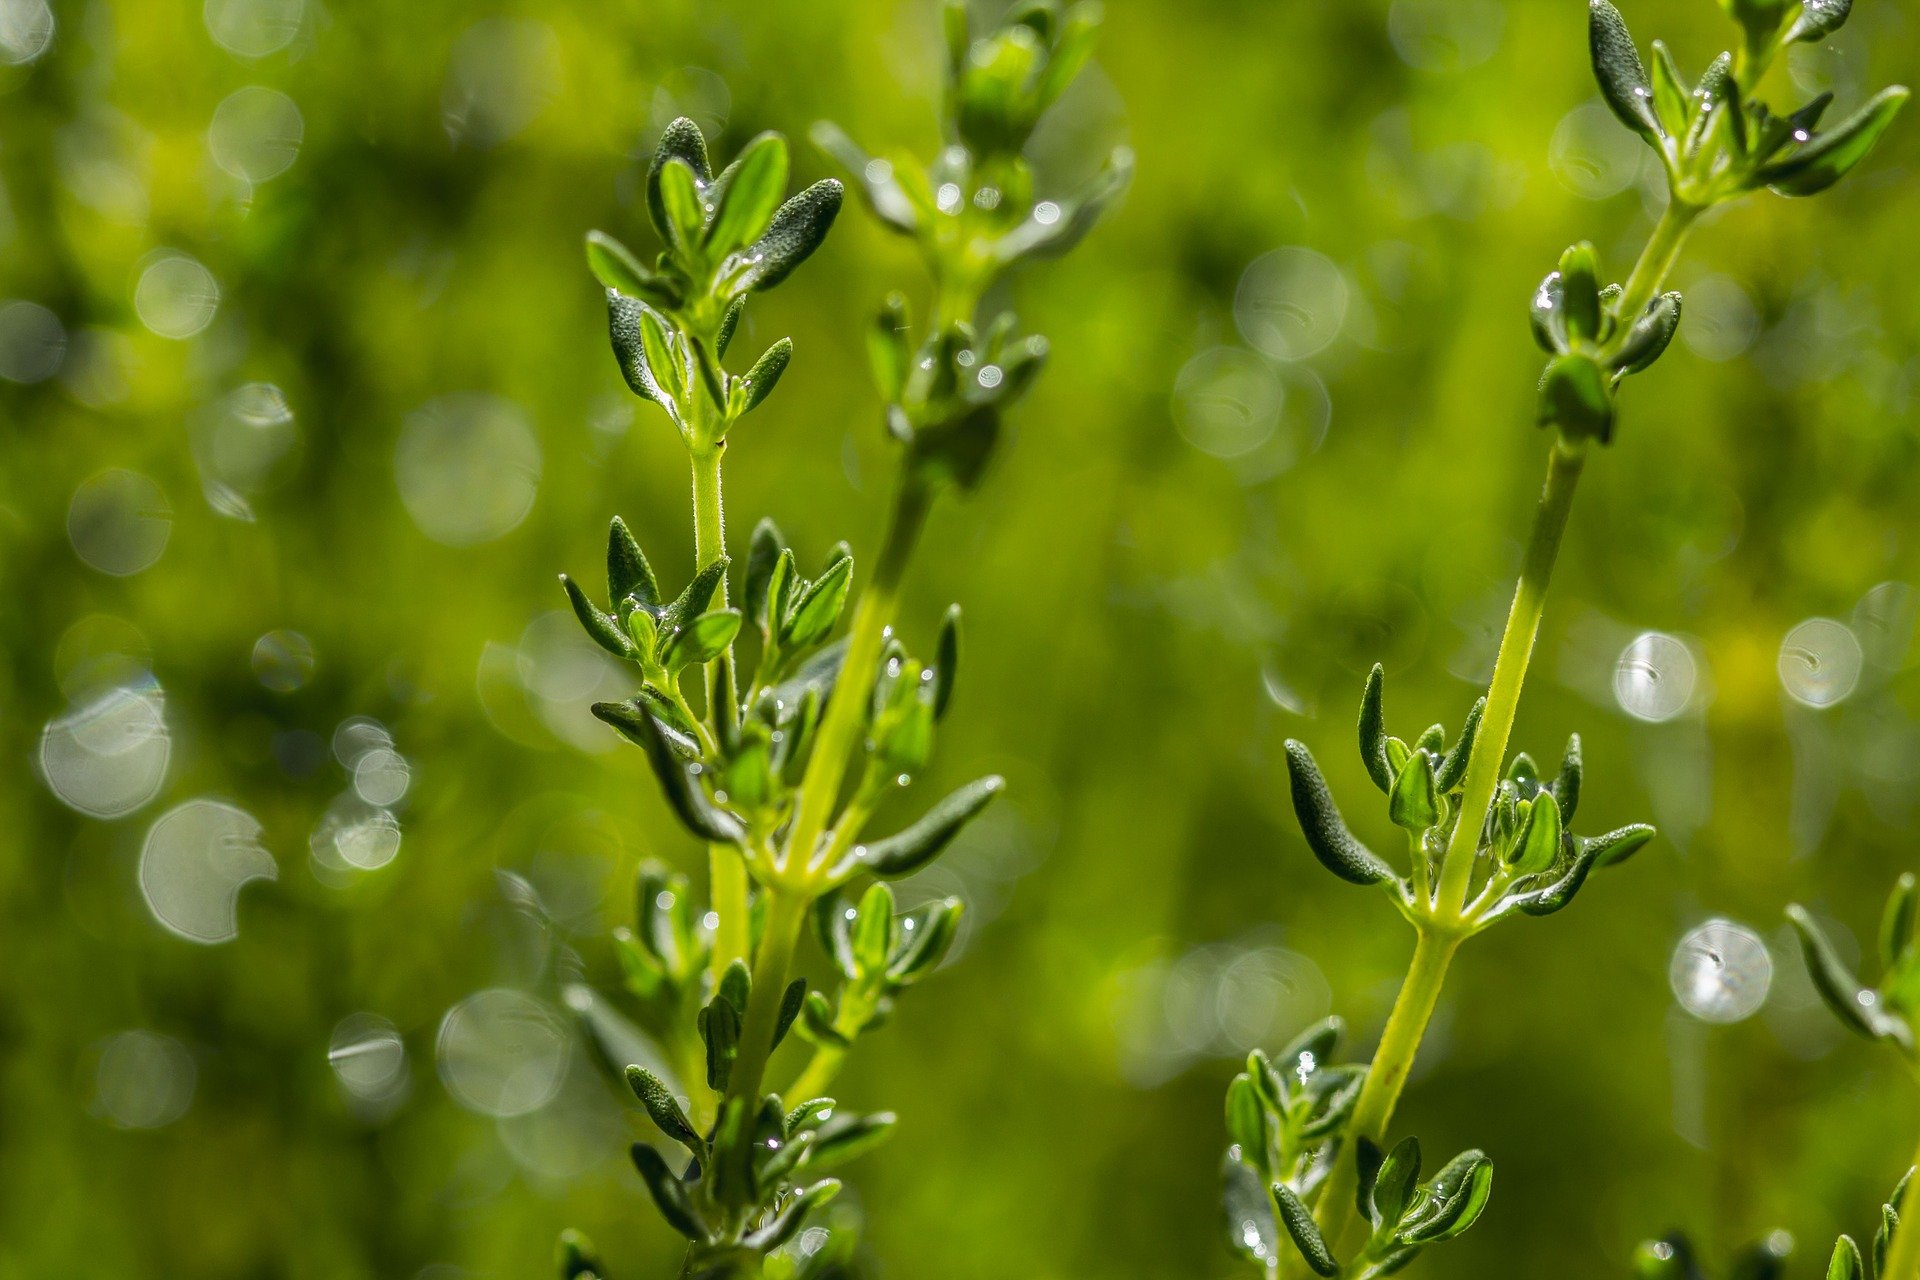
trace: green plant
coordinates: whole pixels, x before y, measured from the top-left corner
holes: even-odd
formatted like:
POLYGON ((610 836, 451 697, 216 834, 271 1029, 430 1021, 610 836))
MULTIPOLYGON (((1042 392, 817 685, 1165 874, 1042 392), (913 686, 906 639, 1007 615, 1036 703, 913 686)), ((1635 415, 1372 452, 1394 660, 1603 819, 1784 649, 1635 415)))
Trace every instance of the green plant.
POLYGON ((1554 430, 1545 482, 1488 690, 1451 742, 1438 724, 1407 741, 1386 732, 1380 667, 1368 678, 1359 716, 1359 753, 1408 849, 1404 872, 1352 834, 1307 746, 1286 743, 1292 797, 1309 849, 1336 877, 1381 889, 1416 932, 1412 962, 1370 1064, 1324 1099, 1306 1088, 1321 1072, 1300 1073, 1298 1089, 1257 1056, 1229 1091, 1229 1226, 1234 1244, 1272 1272, 1360 1278, 1404 1266, 1414 1247, 1465 1229, 1484 1203, 1485 1158, 1469 1152, 1473 1193, 1432 1186, 1409 1192, 1418 1163, 1404 1143, 1382 1161, 1389 1125, 1456 951, 1464 941, 1512 915, 1548 916, 1570 904, 1592 871, 1624 861, 1653 837, 1652 827, 1631 824, 1592 838, 1572 833, 1584 768, 1577 734, 1549 777, 1524 753, 1508 758, 1509 739, 1564 529, 1589 451, 1613 439, 1619 383, 1659 359, 1678 327, 1682 299, 1662 289, 1690 230, 1707 210, 1764 188, 1795 197, 1823 191, 1861 161, 1904 103, 1906 89, 1889 88, 1839 124, 1819 130, 1828 95, 1778 115, 1757 96, 1761 80, 1784 46, 1829 35, 1848 17, 1846 0, 1723 0, 1742 32, 1739 48, 1715 59, 1689 89, 1668 49, 1656 41, 1650 71, 1613 4, 1592 0, 1589 19, 1590 58, 1602 93, 1614 113, 1658 154, 1665 171, 1669 198, 1635 265, 1622 283, 1608 283, 1590 243, 1571 246, 1532 297, 1532 333, 1549 357, 1539 385, 1537 422, 1554 430), (1464 1206, 1439 1235, 1418 1212, 1441 1204, 1464 1206), (1271 1249, 1272 1221, 1283 1225, 1296 1247, 1271 1249), (1381 1173, 1393 1176, 1383 1205, 1381 1173))
MULTIPOLYGON (((613 519, 607 553, 608 607, 563 575, 565 590, 587 634, 637 671, 637 695, 593 711, 644 751, 672 812, 709 851, 710 899, 701 905, 687 877, 643 868, 635 926, 613 940, 627 988, 660 1053, 637 1049, 633 1027, 590 993, 575 1003, 656 1126, 684 1155, 637 1143, 632 1155, 663 1218, 689 1241, 683 1275, 824 1275, 847 1247, 782 1250, 840 1184, 824 1174, 883 1137, 893 1117, 847 1113, 824 1094, 852 1044, 883 1021, 898 993, 931 973, 951 948, 962 905, 952 899, 900 914, 888 882, 929 864, 1003 788, 997 776, 964 785, 903 830, 876 838, 867 831, 877 806, 925 768, 952 695, 959 654, 959 611, 949 610, 926 659, 913 657, 893 630, 902 586, 930 507, 944 491, 976 486, 999 438, 1001 417, 1029 387, 1047 352, 1040 336, 1017 336, 1011 313, 975 327, 983 293, 1015 262, 1068 249, 1125 184, 1126 157, 1116 155, 1097 187, 1069 204, 1037 200, 1022 149, 1034 125, 1088 58, 1099 14, 1092 6, 1027 0, 993 30, 976 36, 958 0, 945 8, 950 55, 945 148, 934 167, 873 164, 831 125, 815 130, 878 217, 920 244, 934 276, 933 321, 916 337, 902 296, 890 297, 868 336, 888 431, 902 451, 887 532, 870 579, 856 595, 850 551, 835 546, 807 570, 770 519, 755 527, 735 596, 723 517, 722 464, 732 426, 768 400, 792 354, 784 338, 737 376, 722 364, 747 300, 784 279, 821 244, 841 204, 841 183, 826 179, 783 201, 790 162, 784 138, 762 133, 716 175, 699 129, 682 119, 665 130, 646 177, 647 207, 664 248, 651 264, 599 231, 587 236, 588 263, 607 290, 612 347, 631 390, 659 406, 679 431, 691 458, 696 562, 687 585, 670 596, 624 522, 613 519), (796 954, 810 921, 841 981, 833 997, 795 976, 796 954), (771 1088, 773 1054, 792 1031, 813 1044, 813 1058, 785 1088, 771 1088)), ((563 1276, 602 1274, 584 1240, 562 1241, 563 1276)))
MULTIPOLYGON (((1911 872, 1900 876, 1885 906, 1877 943, 1882 976, 1875 986, 1865 985, 1805 908, 1797 904, 1788 907, 1788 917, 1799 935, 1808 969, 1823 1000, 1844 1024, 1861 1035, 1893 1045, 1910 1069, 1920 1073, 1920 1050, 1915 1047, 1914 1020, 1920 1013, 1920 936, 1915 927, 1920 915, 1920 884, 1911 872)), ((1909 1174, 1887 1208, 1882 1234, 1875 1247, 1875 1274, 1883 1280, 1913 1280, 1920 1275, 1920 1232, 1897 1235, 1890 1251, 1884 1238, 1898 1219, 1920 1216, 1920 1197, 1909 1174)), ((1850 1271, 1829 1273, 1852 1280, 1860 1275, 1857 1250, 1850 1271)), ((1920 1164, 1920 1152, 1916 1152, 1913 1163, 1920 1164)))
MULTIPOLYGON (((1898 1236, 1899 1210, 1913 1176, 1911 1170, 1895 1188, 1888 1202, 1881 1206, 1880 1220, 1868 1253, 1864 1253, 1850 1235, 1842 1234, 1836 1241, 1825 1274, 1826 1280, 1886 1280, 1897 1273, 1889 1269, 1890 1250, 1898 1236)), ((1688 1239, 1678 1232, 1640 1245, 1634 1254, 1632 1269, 1635 1280, 1707 1280, 1708 1272, 1700 1263, 1688 1239)), ((1784 1231, 1775 1231, 1759 1242, 1747 1246, 1737 1253, 1726 1270, 1729 1280, 1784 1280, 1793 1248, 1792 1238, 1784 1231)))

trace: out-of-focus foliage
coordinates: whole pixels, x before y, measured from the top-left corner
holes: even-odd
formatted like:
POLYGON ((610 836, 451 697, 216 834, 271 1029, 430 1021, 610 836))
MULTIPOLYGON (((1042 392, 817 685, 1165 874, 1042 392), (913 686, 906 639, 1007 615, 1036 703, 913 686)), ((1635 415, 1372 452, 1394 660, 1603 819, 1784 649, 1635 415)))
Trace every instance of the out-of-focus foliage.
MULTIPOLYGON (((603 295, 578 267, 582 233, 645 219, 632 156, 685 113, 731 152, 758 131, 832 118, 875 154, 928 152, 942 40, 931 4, 321 4, 316 0, 0 0, 0 651, 0 937, 0 1273, 298 1277, 548 1274, 556 1232, 579 1224, 622 1275, 664 1273, 678 1245, 639 1205, 622 1149, 645 1119, 593 1070, 558 994, 575 975, 614 975, 610 945, 643 855, 701 874, 701 858, 586 706, 627 692, 552 594, 551 566, 590 563, 616 509, 677 581, 692 564, 682 446, 606 360, 603 295)), ((1275 1052, 1336 1005, 1369 1045, 1406 963, 1406 931, 1320 872, 1292 823, 1282 741, 1344 737, 1354 686, 1381 659, 1409 723, 1459 722, 1487 671, 1540 461, 1527 297, 1575 227, 1616 263, 1644 238, 1663 175, 1591 87, 1580 5, 1509 0, 1273 5, 1132 0, 1109 11, 1097 59, 1036 137, 1036 192, 1067 198, 1098 175, 1059 160, 1133 148, 1135 182, 1098 237, 1014 297, 1056 353, 975 494, 936 513, 903 618, 968 601, 968 682, 927 789, 999 772, 1007 795, 902 902, 963 897, 967 920, 937 1005, 907 1002, 835 1089, 854 1108, 881 1096, 904 1120, 860 1177, 867 1267, 913 1277, 1239 1275, 1218 1231, 1219 1096, 1254 1046, 1275 1052)), ((1663 837, 1546 929, 1519 920, 1467 953, 1403 1103, 1402 1122, 1437 1153, 1482 1148, 1502 1173, 1476 1229, 1417 1263, 1429 1276, 1619 1276, 1639 1239, 1682 1227, 1711 1258, 1784 1225, 1807 1271, 1900 1174, 1913 1125, 1896 1058, 1850 1038, 1823 1009, 1779 913, 1803 900, 1848 962, 1920 833, 1920 696, 1913 659, 1920 299, 1908 275, 1920 138, 1895 127, 1866 166, 1816 202, 1755 199, 1698 239, 1675 282, 1688 298, 1675 348, 1625 390, 1633 421, 1583 486, 1517 736, 1581 725, 1595 829, 1649 816, 1663 837)), ((908 246, 855 215, 742 329, 743 351, 810 334, 730 471, 730 504, 773 514, 810 564, 839 536, 874 545, 887 457, 863 349, 871 307, 913 267, 908 246)), ((1781 60, 1782 102, 1833 89, 1845 103, 1920 72, 1914 8, 1885 0, 1781 60)), ((1696 69, 1725 41, 1712 5, 1622 7, 1696 69)), ((1325 761, 1336 792, 1365 786, 1346 755, 1325 761)), ((834 170, 796 146, 796 186, 834 170)))

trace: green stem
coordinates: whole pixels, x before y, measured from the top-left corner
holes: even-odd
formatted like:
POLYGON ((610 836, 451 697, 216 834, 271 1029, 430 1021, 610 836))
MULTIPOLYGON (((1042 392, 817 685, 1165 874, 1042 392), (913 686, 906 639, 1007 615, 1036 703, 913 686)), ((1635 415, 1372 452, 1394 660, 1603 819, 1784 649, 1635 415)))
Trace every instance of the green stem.
MULTIPOLYGON (((719 438, 697 439, 690 452, 692 463, 696 569, 704 569, 726 555, 723 501, 722 469, 725 441, 719 438)), ((707 713, 716 730, 730 725, 737 710, 738 689, 731 646, 706 667, 707 713)), ((725 609, 729 602, 728 580, 723 576, 716 590, 713 608, 725 609)))
POLYGON ((803 885, 811 880, 810 868, 831 817, 859 739, 882 646, 897 609, 899 587, 923 526, 932 495, 910 475, 903 478, 874 575, 859 599, 848 636, 847 649, 807 762, 780 871, 803 885))
MULTIPOLYGON (((1899 1204, 1895 1206, 1900 1225, 1894 1231, 1884 1266, 1880 1272, 1880 1280, 1920 1280, 1920 1176, 1914 1176, 1909 1182, 1899 1204)), ((1920 1149, 1917 1149, 1909 1167, 1920 1166, 1920 1149)))
POLYGON ((787 1091, 787 1096, 798 1103, 826 1095, 827 1090, 844 1062, 847 1051, 844 1047, 833 1045, 820 1045, 804 1070, 787 1091))
POLYGON ((1705 210, 1701 206, 1671 196, 1624 287, 1615 313, 1622 322, 1622 331, 1642 314, 1655 297, 1675 263, 1693 224, 1705 210))
POLYGON ((748 870, 740 850, 732 845, 713 843, 708 846, 710 878, 709 906, 717 918, 710 960, 710 970, 716 990, 722 976, 735 961, 747 959, 749 944, 748 870))
POLYGON ((1435 908, 1436 921, 1446 927, 1461 924, 1482 833, 1499 782, 1524 680, 1544 609, 1545 598, 1585 456, 1583 447, 1557 439, 1550 455, 1548 472, 1517 587, 1501 640, 1486 704, 1470 755, 1458 817, 1443 856, 1435 908))
MULTIPOLYGON (((1410 971, 1397 997, 1350 1122, 1348 1142, 1342 1147, 1318 1204, 1317 1215, 1325 1237, 1337 1250, 1357 1243, 1342 1238, 1358 1234, 1355 1153, 1360 1137, 1380 1146, 1441 993, 1453 953, 1474 928, 1468 906, 1481 837, 1494 800, 1553 570, 1585 458, 1584 445, 1556 438, 1518 583, 1501 640, 1482 718, 1469 759, 1458 816, 1443 854, 1429 922, 1420 928, 1410 971)), ((1624 321, 1639 316, 1659 291, 1703 207, 1675 198, 1668 203, 1624 286, 1616 314, 1624 321)), ((1920 1280, 1919 1274, 1896 1280, 1920 1280)))
POLYGON ((824 1095, 846 1059, 852 1040, 872 1023, 882 994, 874 988, 860 982, 844 987, 833 1026, 849 1043, 842 1045, 820 1044, 807 1066, 787 1091, 787 1096, 799 1102, 824 1095))
POLYGON ((766 1069, 773 1050, 779 1012, 795 953, 810 903, 805 896, 775 888, 769 890, 768 910, 764 929, 751 974, 751 985, 736 1058, 731 1070, 723 1102, 739 1099, 758 1104, 766 1069))
POLYGON ((758 1099, 772 1049, 778 1014, 793 956, 815 889, 809 870, 812 854, 824 833, 861 730, 873 672, 897 605, 898 589, 924 521, 930 495, 910 477, 903 482, 873 579, 861 596, 849 636, 848 649, 803 776, 784 860, 771 887, 767 922, 753 967, 749 1003, 726 1097, 758 1099))
MULTIPOLYGON (((719 918, 710 959, 710 969, 715 985, 734 960, 746 958, 748 950, 748 872, 739 851, 723 844, 709 845, 710 907, 719 918)), ((703 569, 724 555, 725 541, 722 474, 723 440, 699 442, 691 449, 696 569, 703 569)), ((731 648, 707 667, 706 680, 708 718, 717 728, 721 722, 719 711, 737 697, 731 648)), ((727 605, 728 587, 724 578, 715 593, 720 608, 727 605)))
POLYGON ((1356 1229, 1355 1189, 1357 1180, 1356 1154, 1358 1138, 1382 1145, 1387 1126, 1411 1071, 1426 1028, 1438 1002, 1460 934, 1419 932, 1409 970, 1386 1024, 1348 1127, 1348 1140, 1343 1144, 1317 1206, 1323 1236, 1339 1251, 1341 1238, 1356 1229))

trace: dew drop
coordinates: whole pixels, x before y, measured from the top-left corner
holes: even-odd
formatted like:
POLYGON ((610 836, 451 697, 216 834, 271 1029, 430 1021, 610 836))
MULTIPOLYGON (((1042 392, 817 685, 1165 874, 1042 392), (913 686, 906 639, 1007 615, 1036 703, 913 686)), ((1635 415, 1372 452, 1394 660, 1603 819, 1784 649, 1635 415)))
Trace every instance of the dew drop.
POLYGON ((163 1127, 181 1118, 192 1104, 197 1072, 192 1055, 176 1038, 139 1029, 117 1033, 101 1043, 95 1077, 94 1113, 114 1126, 127 1129, 151 1129, 163 1127))
POLYGON ((137 315, 150 330, 161 337, 182 340, 198 334, 211 323, 220 302, 220 288, 211 273, 200 261, 178 251, 160 250, 146 259, 135 286, 134 304, 137 315))
POLYGON ((1627 714, 1648 722, 1670 721, 1684 712, 1694 696, 1699 671, 1691 649, 1683 640, 1661 632, 1646 632, 1638 636, 1625 647, 1616 665, 1613 682, 1616 701, 1627 714))
POLYGON ((203 10, 203 20, 211 38, 230 53, 251 59, 264 57, 288 46, 300 32, 304 10, 304 0, 206 0, 203 10))
POLYGON ((90 702, 47 725, 42 735, 39 757, 42 774, 53 793, 73 809, 96 818, 116 818, 135 811, 156 797, 164 781, 171 753, 171 740, 164 716, 163 694, 158 685, 150 682, 111 689, 90 702))
POLYGON ((1864 661, 1861 643, 1849 626, 1829 618, 1810 618, 1793 627, 1783 639, 1778 658, 1778 674, 1785 692, 1794 700, 1809 707, 1821 708, 1834 705, 1850 695, 1857 684, 1864 661))
POLYGON ((1276 433, 1285 399, 1285 388, 1271 366, 1261 356, 1237 347, 1218 347, 1199 353, 1185 364, 1176 378, 1173 391, 1173 418, 1177 429, 1186 442, 1202 452, 1218 458, 1235 458, 1256 450, 1276 433))
POLYGON ((238 936, 237 902, 240 891, 249 881, 278 879, 278 868, 271 854, 260 844, 261 826, 251 815, 229 804, 205 798, 187 801, 162 815, 149 830, 140 857, 139 882, 148 908, 163 927, 188 940, 210 945, 226 942, 238 936))
MULTIPOLYGON (((64 359, 67 345, 66 330, 53 312, 34 302, 15 300, 0 304, 0 379, 22 384, 38 383, 57 373, 64 359)), ((1 8, 8 0, 0 0, 1 8)))
POLYGON ((569 1043, 566 1027, 548 1006, 524 993, 503 987, 478 992, 451 1008, 441 1023, 436 1046, 439 1074, 449 1093, 462 1105, 488 1116, 503 1117, 527 1114, 546 1105, 558 1094, 568 1061, 569 1043))
POLYGON ((51 43, 56 29, 56 20, 47 0, 0 0, 0 64, 23 65, 34 61, 42 55, 51 43))
POLYGON ((1688 1013, 1705 1022, 1720 1024, 1737 1023, 1755 1014, 1766 1001, 1773 977, 1773 961, 1762 938, 1750 928, 1726 919, 1712 919, 1690 930, 1676 947, 1669 970, 1670 984, 1677 1001, 1688 1013))
POLYGON ((1235 294, 1234 313, 1239 333, 1252 347, 1271 358, 1283 361, 1301 361, 1327 348, 1341 332, 1349 308, 1350 290, 1345 274, 1331 259, 1313 250, 1298 246, 1285 246, 1255 259, 1243 272, 1235 294))
POLYGON ((542 452, 522 409, 508 401, 481 393, 437 398, 408 417, 401 430, 395 456, 395 477, 404 507, 424 535, 448 546, 465 547, 493 540, 515 529, 532 509, 542 472, 542 452))
POLYGON ((79 558, 93 569, 114 577, 127 577, 142 572, 158 561, 170 539, 173 513, 162 488, 148 476, 127 469, 115 468, 96 473, 77 488, 69 505, 67 527, 70 542, 79 558))
POLYGON ((304 136, 304 120, 297 104, 283 92, 257 85, 244 87, 225 97, 215 109, 208 131, 208 149, 216 164, 227 174, 250 185, 265 182, 285 172, 295 162, 304 136))
POLYGON ((287 693, 298 690, 310 681, 315 671, 316 662, 314 646, 306 636, 291 630, 274 630, 263 634, 256 641, 251 654, 251 666, 255 676, 264 687, 274 692, 287 693))
POLYGON ((407 1051, 399 1033, 388 1020, 369 1013, 356 1013, 341 1020, 332 1031, 327 1054, 328 1064, 342 1090, 357 1101, 368 1103, 382 1103, 394 1100, 405 1091, 407 1080, 407 1051))

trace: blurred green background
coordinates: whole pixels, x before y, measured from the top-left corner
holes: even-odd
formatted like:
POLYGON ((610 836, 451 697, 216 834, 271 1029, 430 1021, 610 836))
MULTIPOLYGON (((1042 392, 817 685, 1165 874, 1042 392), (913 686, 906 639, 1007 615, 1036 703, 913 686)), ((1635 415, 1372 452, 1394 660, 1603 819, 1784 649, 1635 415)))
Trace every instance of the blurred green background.
MULTIPOLYGON (((0 1010, 0 1274, 149 1277, 545 1276, 556 1231, 583 1226, 626 1277, 670 1275, 678 1254, 623 1156, 642 1125, 575 1043, 555 990, 576 971, 603 980, 641 856, 700 867, 632 752, 585 713, 623 684, 564 616, 555 571, 591 572, 615 511, 666 566, 691 558, 685 461, 663 419, 621 387, 579 243, 593 226, 648 245, 633 159, 681 112, 724 141, 831 117, 874 149, 933 147, 938 17, 923 0, 323 4, 318 0, 0 0, 0 1010)), ((908 594, 905 630, 924 643, 948 600, 967 607, 969 657, 928 790, 998 769, 1011 797, 916 889, 970 900, 965 952, 858 1053, 839 1096, 903 1116, 892 1142, 852 1170, 874 1275, 923 1279, 1237 1276, 1216 1210, 1222 1091, 1237 1056, 1336 1009, 1371 1043, 1411 944, 1387 905, 1320 872, 1293 828, 1279 747, 1291 735, 1315 745, 1361 830, 1385 839, 1348 742, 1362 673, 1381 659, 1399 732, 1459 719, 1485 675, 1543 460, 1524 302, 1565 243, 1587 236, 1622 271, 1649 224, 1656 175, 1592 90, 1580 0, 1122 1, 1110 9, 1099 60, 1038 142, 1043 188, 1066 191, 1117 141, 1137 150, 1139 176, 1119 213, 1070 259, 1023 275, 1005 293, 1056 354, 983 491, 938 513, 908 594)), ((1652 818, 1665 837, 1550 923, 1521 920, 1467 949, 1397 1124, 1441 1152, 1483 1146, 1499 1170, 1483 1225, 1417 1264, 1432 1276, 1614 1277, 1636 1240, 1678 1224, 1720 1251, 1778 1225, 1802 1239, 1805 1275, 1838 1229, 1870 1233, 1920 1116, 1893 1060, 1830 1025, 1779 925, 1795 897, 1864 936, 1920 833, 1920 685, 1913 662, 1920 298, 1910 279, 1920 132, 1906 119, 1862 171, 1818 201, 1754 198, 1702 227, 1677 279, 1690 300, 1676 351, 1625 389, 1619 442, 1588 469, 1517 739, 1542 757, 1585 734, 1589 825, 1652 818), (1709 935, 1719 972, 1682 939, 1716 917, 1739 926, 1709 935)), ((909 251, 850 206, 823 252, 749 313, 743 351, 792 333, 797 355, 778 398, 738 432, 729 473, 734 541, 771 512, 808 557, 842 536, 872 550, 888 471, 859 330, 886 289, 925 286, 909 251)), ((1920 67, 1911 0, 1862 0, 1843 37, 1776 70, 1776 103, 1831 85, 1845 108, 1920 67)), ((1734 33, 1710 0, 1630 0, 1626 17, 1696 72, 1734 33)), ((796 178, 827 171, 802 145, 796 178)))

